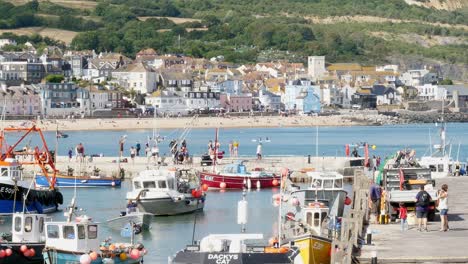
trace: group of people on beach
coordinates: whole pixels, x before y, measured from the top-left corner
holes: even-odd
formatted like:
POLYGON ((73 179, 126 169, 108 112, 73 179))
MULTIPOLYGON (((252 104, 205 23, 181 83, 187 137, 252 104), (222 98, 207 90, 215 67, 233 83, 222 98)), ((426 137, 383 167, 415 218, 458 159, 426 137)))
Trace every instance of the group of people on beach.
MULTIPOLYGON (((448 206, 448 185, 444 183, 436 193, 435 201, 425 189, 425 185, 421 185, 419 191, 414 198, 415 206, 415 212, 418 226, 417 229, 420 232, 428 232, 427 222, 431 204, 434 200, 437 209, 440 213, 441 225, 439 231, 444 232, 449 231, 448 214, 449 209, 448 206)), ((376 224, 380 215, 382 205, 381 203, 383 194, 385 195, 384 191, 381 186, 373 182, 370 188, 369 196, 370 200, 370 208, 371 215, 375 220, 376 224)), ((400 203, 398 209, 399 213, 398 215, 401 225, 401 231, 404 231, 408 230, 408 209, 405 203, 400 203)))

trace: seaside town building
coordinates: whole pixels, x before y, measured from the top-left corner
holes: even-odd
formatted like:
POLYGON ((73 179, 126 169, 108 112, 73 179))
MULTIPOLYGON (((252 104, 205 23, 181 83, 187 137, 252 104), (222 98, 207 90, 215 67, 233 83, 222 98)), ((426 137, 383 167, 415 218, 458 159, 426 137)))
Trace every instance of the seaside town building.
POLYGON ((142 94, 151 93, 156 90, 157 86, 157 78, 158 76, 154 69, 142 62, 138 61, 115 70, 112 74, 114 81, 118 83, 122 87, 128 90, 133 90, 138 92, 142 94))
POLYGON ((320 87, 314 84, 308 79, 301 79, 297 80, 291 81, 286 85, 284 96, 282 97, 282 101, 284 105, 285 110, 293 112, 300 113, 320 112, 321 108, 321 97, 320 87))

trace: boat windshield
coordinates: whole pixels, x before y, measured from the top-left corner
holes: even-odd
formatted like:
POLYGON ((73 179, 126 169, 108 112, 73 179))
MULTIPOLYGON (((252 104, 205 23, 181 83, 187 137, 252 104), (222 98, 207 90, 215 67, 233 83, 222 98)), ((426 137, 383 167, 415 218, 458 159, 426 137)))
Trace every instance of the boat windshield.
POLYGON ((154 181, 144 181, 143 183, 143 187, 146 188, 156 188, 156 185, 154 181))
POLYGON ((166 189, 167 187, 166 181, 162 180, 158 181, 158 187, 161 189, 166 189))
POLYGON ((135 181, 134 184, 134 189, 141 189, 141 183, 137 181, 135 181))
POLYGON ((7 177, 8 175, 8 168, 3 167, 1 168, 0 169, 0 176, 3 177, 7 177))

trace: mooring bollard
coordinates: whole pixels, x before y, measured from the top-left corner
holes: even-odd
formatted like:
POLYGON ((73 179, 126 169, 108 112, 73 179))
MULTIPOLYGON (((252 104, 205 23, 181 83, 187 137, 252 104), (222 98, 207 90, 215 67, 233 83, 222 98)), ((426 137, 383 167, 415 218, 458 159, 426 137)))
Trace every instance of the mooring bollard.
POLYGON ((311 162, 311 155, 308 155, 308 164, 312 163, 311 162))
POLYGON ((377 256, 377 251, 372 251, 371 254, 371 264, 376 264, 378 263, 377 256))
POLYGON ((367 245, 371 245, 372 243, 372 233, 370 229, 367 229, 366 234, 366 243, 367 245))

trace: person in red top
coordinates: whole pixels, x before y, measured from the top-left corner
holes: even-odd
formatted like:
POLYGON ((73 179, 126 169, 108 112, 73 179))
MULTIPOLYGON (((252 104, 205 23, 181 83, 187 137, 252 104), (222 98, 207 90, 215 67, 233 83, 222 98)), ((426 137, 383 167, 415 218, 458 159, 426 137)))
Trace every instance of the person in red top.
POLYGON ((399 215, 401 222, 401 231, 403 231, 408 230, 407 215, 407 210, 406 206, 402 203, 400 203, 399 211, 399 215))

